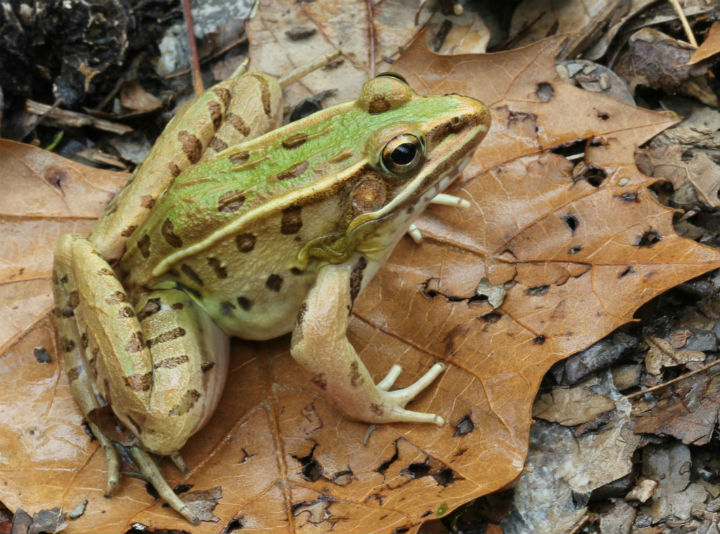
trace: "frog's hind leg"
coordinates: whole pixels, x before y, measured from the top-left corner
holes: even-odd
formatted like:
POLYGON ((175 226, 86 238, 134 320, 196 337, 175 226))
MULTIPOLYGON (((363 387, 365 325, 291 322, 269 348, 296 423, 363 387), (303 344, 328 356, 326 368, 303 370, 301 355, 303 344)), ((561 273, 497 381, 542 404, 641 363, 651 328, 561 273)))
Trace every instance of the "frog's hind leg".
MULTIPOLYGON (((56 300, 59 314, 73 320, 60 329, 64 349, 79 348, 66 359, 70 379, 84 414, 91 420, 96 408, 106 404, 142 444, 142 448, 132 447, 130 452, 141 471, 169 504, 189 521, 195 522, 197 518, 168 485, 147 451, 163 455, 176 453, 190 436, 206 422, 214 410, 222 390, 227 369, 228 341, 209 316, 185 293, 177 289, 157 290, 143 294, 134 307, 113 271, 88 240, 79 236, 63 236, 56 253, 56 300), (79 384, 77 377, 82 371, 84 378, 79 384)), ((99 421, 95 421, 94 431, 99 436, 113 432, 99 421)))
MULTIPOLYGON (((75 316, 75 309, 79 302, 79 295, 71 267, 71 248, 68 240, 62 240, 56 250, 53 274, 53 283, 55 302, 55 309, 59 346, 63 358, 65 371, 74 397, 85 417, 93 411, 101 408, 97 392, 88 376, 88 367, 85 353, 87 348, 87 335, 79 333, 75 316)), ((110 497, 117 488, 120 479, 118 455, 113 443, 93 422, 87 421, 90 429, 101 445, 105 454, 108 468, 105 496, 110 497)))

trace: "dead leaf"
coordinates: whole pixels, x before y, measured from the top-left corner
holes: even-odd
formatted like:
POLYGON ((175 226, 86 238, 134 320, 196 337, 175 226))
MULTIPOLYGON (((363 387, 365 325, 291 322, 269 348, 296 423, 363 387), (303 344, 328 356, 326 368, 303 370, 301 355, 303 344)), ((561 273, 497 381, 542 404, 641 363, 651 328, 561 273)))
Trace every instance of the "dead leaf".
POLYGON ((120 90, 120 95, 122 106, 136 112, 144 112, 149 113, 162 107, 162 101, 157 97, 147 92, 141 85, 138 80, 130 80, 124 82, 120 90))
POLYGON ((565 426, 573 426, 582 424, 592 420, 600 414, 615 409, 615 403, 607 396, 594 392, 583 385, 572 388, 554 388, 551 392, 540 395, 536 400, 533 407, 533 417, 543 419, 550 422, 555 422, 565 426))
POLYGON ((704 445, 709 443, 717 424, 720 407, 720 375, 717 371, 711 370, 704 374, 693 376, 679 382, 672 387, 666 388, 654 407, 636 418, 635 432, 666 435, 670 435, 689 445, 704 445))
POLYGON ((720 53, 720 22, 714 22, 710 28, 704 40, 698 48, 693 53, 688 62, 691 65, 705 60, 719 53, 720 53))
MULTIPOLYGON (((668 117, 583 91, 559 81, 553 65, 558 39, 518 50, 481 56, 435 57, 417 40, 394 66, 421 93, 460 92, 485 100, 493 112, 493 130, 452 192, 469 199, 473 207, 465 211, 436 206, 418 223, 427 239, 419 247, 405 239, 357 302, 349 337, 375 378, 383 375, 394 362, 405 368, 398 387, 409 384, 438 357, 450 363, 448 371, 412 407, 440 414, 451 423, 442 428, 419 425, 382 425, 369 432, 368 425, 347 420, 312 390, 303 374, 288 354, 288 337, 265 343, 235 341, 227 388, 214 419, 182 449, 190 471, 185 477, 168 465, 162 465, 171 484, 192 483, 195 491, 221 486, 223 497, 212 512, 221 521, 192 528, 198 534, 240 524, 248 531, 284 532, 362 531, 415 533, 425 519, 449 512, 470 499, 504 486, 519 475, 527 449, 531 404, 541 378, 554 362, 582 349, 631 319, 636 308, 672 285, 720 266, 718 251, 678 237, 672 229, 672 210, 658 203, 647 188, 654 180, 639 173, 633 163, 634 148, 673 122, 668 117), (510 288, 497 311, 476 294, 481 280, 510 288), (581 140, 574 148, 585 157, 582 171, 552 149, 581 140), (424 290, 429 280, 436 280, 437 292, 429 294, 424 290)), ((72 522, 67 532, 94 532, 101 523, 105 532, 123 532, 136 522, 159 528, 188 529, 188 525, 148 494, 142 481, 125 478, 117 496, 110 500, 101 497, 106 466, 96 443, 88 440, 56 358, 49 364, 39 364, 32 351, 39 346, 56 355, 51 318, 35 314, 25 330, 7 338, 0 371, 13 388, 0 393, 0 401, 10 417, 0 420, 1 499, 8 507, 34 509, 52 501, 69 510, 88 499, 85 515, 72 522)), ((38 272, 36 293, 49 303, 48 258, 38 272)), ((2 255, 24 266, 25 256, 9 254, 23 237, 5 241, 2 255)), ((31 180, 17 185, 27 196, 36 194, 31 180)))
POLYGON ((650 348, 645 358, 645 365, 648 373, 656 376, 660 374, 662 368, 683 365, 689 362, 704 361, 706 357, 704 352, 692 350, 676 350, 669 341, 658 337, 651 336, 646 341, 650 348))

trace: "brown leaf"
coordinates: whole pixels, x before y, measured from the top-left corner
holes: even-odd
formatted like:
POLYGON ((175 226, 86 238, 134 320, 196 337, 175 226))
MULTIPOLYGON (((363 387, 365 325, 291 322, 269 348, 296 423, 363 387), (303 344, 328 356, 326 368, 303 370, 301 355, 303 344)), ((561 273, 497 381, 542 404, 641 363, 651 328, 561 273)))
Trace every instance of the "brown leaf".
MULTIPOLYGON (((223 496, 212 512, 221 523, 203 523, 192 532, 216 532, 225 526, 241 524, 246 531, 293 532, 347 531, 416 532, 423 520, 450 511, 470 499, 506 485, 520 473, 526 452, 532 400, 543 375, 554 362, 587 346, 629 320, 637 307, 672 285, 720 266, 719 252, 678 237, 672 229, 672 210, 659 204, 646 188, 653 180, 639 173, 633 164, 633 148, 673 122, 667 117, 586 92, 559 81, 554 68, 556 40, 509 52, 477 56, 442 57, 431 55, 418 40, 392 68, 403 73, 420 93, 460 92, 483 99, 491 108, 495 123, 454 192, 472 201, 470 210, 433 207, 419 223, 426 240, 418 247, 405 238, 357 303, 349 337, 375 378, 383 376, 394 362, 405 368, 397 387, 409 384, 439 358, 450 363, 448 370, 412 405, 412 409, 437 413, 450 421, 443 429, 424 425, 383 425, 370 430, 367 424, 348 421, 310 388, 304 374, 288 354, 288 337, 265 343, 235 342, 227 387, 216 415, 181 451, 191 471, 184 477, 167 464, 162 466, 171 484, 191 483, 196 491, 220 486, 223 496), (509 288, 497 311, 476 294, 482 280, 509 288), (579 141, 573 148, 584 154, 584 166, 576 167, 552 148, 579 141)), ((1 500, 11 508, 36 509, 51 501, 71 510, 87 498, 86 514, 71 523, 67 532, 124 531, 133 523, 187 530, 188 525, 149 495, 141 481, 125 477, 117 497, 103 499, 105 464, 97 445, 86 437, 56 358, 49 364, 40 363, 32 353, 39 346, 56 355, 51 318, 39 318, 8 344, 0 371, 13 390, 0 392, 0 401, 9 416, 0 420, 0 448, 3 452, 1 500)))
POLYGON ((707 59, 719 53, 720 53, 720 22, 714 22, 710 28, 703 42, 693 53, 688 62, 688 64, 694 64, 707 59))

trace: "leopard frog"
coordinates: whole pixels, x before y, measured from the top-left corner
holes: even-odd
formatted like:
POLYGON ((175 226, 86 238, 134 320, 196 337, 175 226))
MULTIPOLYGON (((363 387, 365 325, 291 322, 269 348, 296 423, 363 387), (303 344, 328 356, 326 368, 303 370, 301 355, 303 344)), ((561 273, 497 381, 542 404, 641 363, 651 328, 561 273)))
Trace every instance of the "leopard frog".
POLYGON ((432 383, 445 367, 439 361, 408 388, 390 389, 402 370, 395 364, 377 384, 345 336, 353 303, 414 220, 457 175, 489 128, 489 111, 480 101, 456 95, 420 96, 398 75, 381 75, 365 83, 357 100, 332 107, 280 128, 281 91, 273 78, 252 72, 220 84, 198 97, 174 118, 125 189, 115 197, 89 237, 65 234, 56 250, 53 276, 59 343, 74 396, 104 448, 109 464, 106 493, 112 493, 119 481, 117 447, 123 445, 162 497, 189 521, 197 522, 195 514, 173 493, 149 454, 168 455, 183 467, 178 451, 207 421, 218 404, 228 369, 228 336, 264 340, 292 332, 291 355, 307 372, 307 380, 350 418, 371 423, 445 423, 439 415, 408 410, 404 406, 432 383))

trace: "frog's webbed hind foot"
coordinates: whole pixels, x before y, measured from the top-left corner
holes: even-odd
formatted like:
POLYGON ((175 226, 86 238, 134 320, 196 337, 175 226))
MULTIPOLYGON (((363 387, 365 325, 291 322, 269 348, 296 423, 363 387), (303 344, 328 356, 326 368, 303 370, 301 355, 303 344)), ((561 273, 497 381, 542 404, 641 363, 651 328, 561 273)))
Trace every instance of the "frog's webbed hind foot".
POLYGON ((130 447, 129 450, 134 462, 142 474, 158 493, 161 499, 191 523, 195 525, 199 523, 199 519, 191 509, 178 496, 168 484, 152 456, 145 451, 137 447, 130 447))
POLYGON ((445 422, 443 418, 435 414, 407 410, 403 407, 428 387, 446 368, 445 363, 437 362, 426 373, 415 382, 409 386, 401 389, 390 391, 390 389, 402 372, 402 367, 397 364, 393 365, 385 377, 376 385, 376 389, 380 391, 385 405, 389 406, 394 419, 406 422, 419 422, 432 423, 442 426, 445 422))
MULTIPOLYGON (((430 202, 431 204, 435 204, 458 207, 461 208, 468 208, 471 206, 470 202, 465 199, 456 196, 443 193, 438 193, 430 202)), ((407 232, 416 244, 422 243, 423 238, 422 234, 415 224, 411 224, 408 228, 407 232)))

